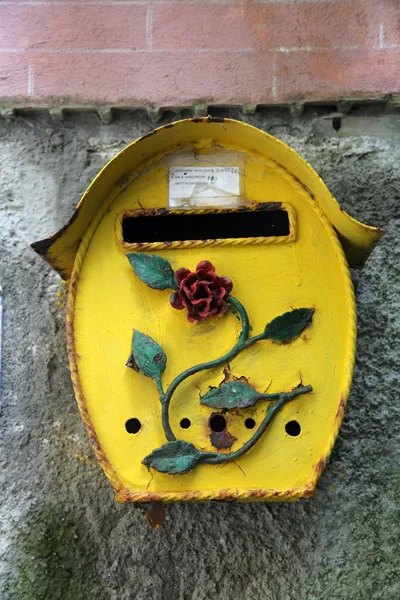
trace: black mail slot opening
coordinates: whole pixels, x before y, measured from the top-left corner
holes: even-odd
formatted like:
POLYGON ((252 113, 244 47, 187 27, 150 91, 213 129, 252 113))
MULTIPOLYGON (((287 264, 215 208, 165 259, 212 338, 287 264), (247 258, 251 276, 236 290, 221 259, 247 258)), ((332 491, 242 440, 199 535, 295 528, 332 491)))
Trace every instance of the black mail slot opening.
POLYGON ((143 243, 214 239, 285 236, 289 235, 290 227, 288 213, 282 209, 275 210, 264 210, 200 213, 178 213, 165 211, 159 214, 128 216, 123 217, 122 224, 123 240, 127 243, 143 243))

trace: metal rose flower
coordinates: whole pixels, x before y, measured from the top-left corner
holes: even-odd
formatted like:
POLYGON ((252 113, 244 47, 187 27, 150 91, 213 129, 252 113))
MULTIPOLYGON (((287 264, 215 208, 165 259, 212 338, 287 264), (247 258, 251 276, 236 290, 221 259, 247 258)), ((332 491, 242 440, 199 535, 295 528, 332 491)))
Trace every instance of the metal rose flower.
POLYGON ((189 269, 183 268, 178 269, 175 273, 175 278, 179 288, 170 298, 171 305, 175 308, 179 310, 186 308, 188 312, 187 317, 190 322, 201 321, 205 320, 209 316, 217 316, 225 314, 228 310, 227 299, 232 290, 233 285, 231 280, 227 277, 216 275, 214 266, 209 261, 205 260, 199 263, 196 267, 196 271, 192 273, 189 269))

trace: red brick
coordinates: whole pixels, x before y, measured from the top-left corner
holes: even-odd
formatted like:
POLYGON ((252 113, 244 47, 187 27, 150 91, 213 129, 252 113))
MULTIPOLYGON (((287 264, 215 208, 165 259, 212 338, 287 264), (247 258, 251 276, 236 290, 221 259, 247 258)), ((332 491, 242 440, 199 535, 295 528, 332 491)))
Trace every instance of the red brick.
MULTIPOLYGON (((252 0, 198 0, 189 2, 181 0, 124 4, 117 0, 101 4, 96 0, 77 0, 70 4, 52 0, 32 0, 32 4, 0 1, 0 48, 25 50, 32 66, 36 97, 28 101, 52 103, 62 101, 124 104, 189 105, 200 100, 224 104, 330 100, 344 96, 375 97, 398 90, 399 72, 399 24, 400 14, 398 0, 335 0, 316 2, 256 2, 252 0), (157 51, 147 52, 146 31, 148 4, 152 11, 152 41, 157 51), (313 51, 275 52, 276 48, 305 48, 313 51), (272 94, 272 67, 273 63, 276 95, 272 94)), ((23 54, 2 52, 0 56, 0 93, 6 98, 28 98, 27 66, 23 54)))
POLYGON ((263 47, 273 48, 282 47, 320 47, 325 48, 335 46, 364 46, 371 47, 379 42, 379 26, 376 19, 374 0, 353 0, 351 1, 336 1, 320 3, 271 4, 257 5, 247 4, 246 21, 257 33, 259 40, 263 47))
POLYGON ((27 63, 23 55, 18 53, 6 53, 2 52, 0 55, 0 99, 23 98, 28 95, 28 68, 27 63))
POLYGON ((381 30, 381 37, 380 41, 383 43, 383 46, 400 45, 400 5, 398 0, 384 0, 376 10, 376 19, 382 29, 381 30))
POLYGON ((0 48, 15 49, 15 48, 56 50, 61 49, 138 49, 146 47, 146 31, 147 5, 118 5, 70 4, 48 5, 44 4, 32 5, 4 5, 0 4, 0 21, 3 25, 0 30, 0 48))
POLYGON ((345 46, 366 46, 371 47, 379 43, 379 24, 376 19, 377 8, 374 1, 356 0, 349 1, 339 0, 325 3, 289 3, 255 4, 251 2, 240 3, 233 5, 202 5, 200 9, 197 5, 189 4, 177 8, 170 4, 155 4, 153 8, 153 47, 163 49, 218 48, 234 49, 239 48, 254 48, 271 49, 279 47, 291 47, 316 46, 320 47, 345 46))
POLYGON ((69 53, 65 54, 33 53, 30 60, 34 67, 36 99, 44 100, 56 97, 73 102, 100 102, 130 105, 145 105, 150 104, 166 106, 190 105, 205 99, 210 102, 221 103, 235 103, 272 102, 272 63, 256 53, 222 52, 189 52, 181 53, 159 52, 145 52, 129 54, 81 54, 69 53))
POLYGON ((257 45, 256 36, 244 20, 240 5, 218 5, 205 3, 201 5, 190 4, 175 6, 171 4, 155 4, 152 9, 153 13, 152 18, 153 28, 152 41, 154 49, 238 49, 251 48, 257 45))
POLYGON ((330 100, 345 97, 372 98, 397 90, 400 76, 400 49, 372 50, 367 52, 363 50, 352 50, 280 53, 276 55, 276 79, 277 101, 281 102, 323 100, 330 100))
POLYGON ((29 2, 33 4, 42 4, 46 1, 46 4, 61 4, 67 2, 72 2, 76 4, 95 4, 99 5, 100 2, 111 4, 121 4, 121 2, 129 2, 133 5, 148 4, 153 0, 0 0, 0 4, 3 2, 11 2, 15 1, 17 3, 18 1, 23 2, 29 2))

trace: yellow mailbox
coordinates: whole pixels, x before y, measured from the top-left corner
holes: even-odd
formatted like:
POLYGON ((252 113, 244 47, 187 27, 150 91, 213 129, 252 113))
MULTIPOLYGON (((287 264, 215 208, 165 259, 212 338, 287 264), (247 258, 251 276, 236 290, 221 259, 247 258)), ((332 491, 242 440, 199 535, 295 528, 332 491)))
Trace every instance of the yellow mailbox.
POLYGON ((291 500, 311 496, 338 434, 351 385, 356 343, 356 310, 349 265, 362 265, 383 231, 363 225, 342 211, 317 174, 297 153, 276 138, 243 123, 227 119, 187 119, 160 128, 130 144, 103 168, 84 194, 70 222, 52 237, 31 245, 69 284, 67 316, 67 341, 71 374, 78 405, 94 451, 113 487, 118 501, 291 500))

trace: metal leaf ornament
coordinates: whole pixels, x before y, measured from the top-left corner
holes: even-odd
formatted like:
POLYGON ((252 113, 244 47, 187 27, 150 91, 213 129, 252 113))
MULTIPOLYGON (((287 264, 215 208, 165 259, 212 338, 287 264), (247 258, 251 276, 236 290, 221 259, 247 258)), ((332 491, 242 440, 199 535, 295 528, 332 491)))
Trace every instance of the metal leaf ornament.
POLYGON ((272 320, 265 328, 265 338, 273 341, 277 343, 287 344, 295 340, 311 323, 315 309, 303 308, 299 308, 286 313, 272 320))
POLYGON ((126 365, 138 372, 141 371, 145 375, 154 379, 158 379, 165 370, 167 359, 166 355, 161 346, 150 337, 134 329, 132 340, 132 352, 126 365))
POLYGON ((163 445, 155 450, 149 455, 144 458, 142 462, 145 466, 153 468, 159 472, 173 474, 183 474, 194 468, 201 459, 202 455, 201 451, 197 450, 193 444, 182 440, 176 440, 163 445))
POLYGON ((201 398, 201 404, 217 409, 224 409, 228 410, 240 408, 244 408, 255 405, 262 396, 262 394, 258 392, 248 384, 240 381, 230 381, 217 388, 213 388, 201 398))
POLYGON ((177 289, 177 285, 175 279, 174 272, 169 261, 155 255, 140 253, 132 253, 126 255, 136 275, 149 287, 156 290, 177 289))

